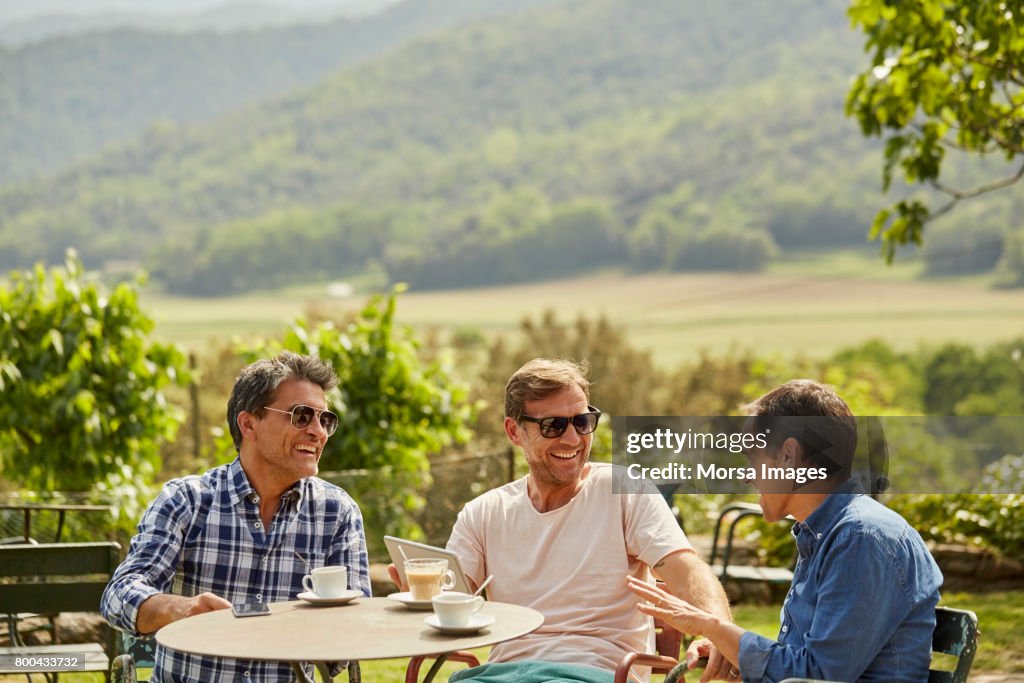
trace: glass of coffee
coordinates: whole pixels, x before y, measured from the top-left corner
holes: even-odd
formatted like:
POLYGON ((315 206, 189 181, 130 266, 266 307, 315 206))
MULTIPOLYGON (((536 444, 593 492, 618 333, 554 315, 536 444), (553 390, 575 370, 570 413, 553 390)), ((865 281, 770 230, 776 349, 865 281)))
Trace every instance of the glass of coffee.
POLYGON ((411 598, 416 601, 428 601, 445 590, 453 588, 455 584, 454 573, 448 569, 448 561, 444 559, 407 559, 403 564, 411 598))

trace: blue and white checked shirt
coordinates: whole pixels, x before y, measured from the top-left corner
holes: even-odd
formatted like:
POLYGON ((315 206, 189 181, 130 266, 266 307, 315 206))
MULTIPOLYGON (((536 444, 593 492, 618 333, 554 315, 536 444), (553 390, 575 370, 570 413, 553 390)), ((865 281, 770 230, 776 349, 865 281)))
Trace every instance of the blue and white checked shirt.
MULTIPOLYGON (((139 606, 153 594, 164 593, 192 596, 209 591, 232 602, 294 600, 304 589, 301 582, 308 569, 294 553, 299 552, 313 567, 343 564, 348 567, 350 587, 370 596, 368 561, 362 518, 357 505, 343 489, 315 477, 304 478, 285 494, 268 530, 260 520, 258 498, 237 459, 200 475, 168 481, 143 516, 125 561, 119 566, 104 593, 100 612, 114 626, 137 635, 136 623, 139 606)), ((205 657, 177 652, 158 646, 152 681, 237 681, 293 681, 293 672, 287 663, 248 661, 205 657)))

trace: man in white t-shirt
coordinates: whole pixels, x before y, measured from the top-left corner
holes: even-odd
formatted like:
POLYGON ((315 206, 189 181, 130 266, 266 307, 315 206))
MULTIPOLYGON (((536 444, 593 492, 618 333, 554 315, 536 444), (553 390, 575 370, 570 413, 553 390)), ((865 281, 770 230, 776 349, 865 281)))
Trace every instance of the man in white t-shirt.
MULTIPOLYGON (((530 471, 526 477, 483 494, 466 505, 460 513, 447 546, 456 553, 469 581, 477 586, 490 574, 495 575, 488 589, 490 599, 529 606, 545 614, 545 624, 532 634, 493 647, 487 665, 457 672, 450 681, 485 683, 551 681, 611 682, 613 670, 626 652, 653 652, 653 622, 637 609, 637 597, 627 589, 626 576, 653 582, 652 574, 666 583, 669 591, 728 619, 727 597, 708 566, 697 556, 660 495, 612 492, 612 465, 588 462, 593 435, 601 412, 589 405, 589 385, 583 366, 564 360, 534 359, 515 372, 506 385, 504 426, 509 440, 523 450, 530 471)), ((713 650, 703 680, 731 677, 730 665, 713 650)), ((692 645, 688 659, 695 663, 698 647, 692 645)))

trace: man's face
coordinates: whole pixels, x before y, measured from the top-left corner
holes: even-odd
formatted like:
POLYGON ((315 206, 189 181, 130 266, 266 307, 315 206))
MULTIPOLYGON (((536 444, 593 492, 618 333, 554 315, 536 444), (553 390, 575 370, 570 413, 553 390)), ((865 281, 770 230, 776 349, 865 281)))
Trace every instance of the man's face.
MULTIPOLYGON (((258 477, 265 473, 277 482, 294 482, 305 477, 317 475, 318 463, 328 437, 319 419, 313 419, 304 429, 297 429, 291 425, 291 415, 269 410, 260 418, 252 416, 252 452, 254 456, 253 464, 258 477)), ((298 405, 311 406, 319 411, 328 408, 324 392, 319 385, 305 380, 287 379, 281 383, 267 407, 289 412, 298 405)))
MULTIPOLYGON (((553 438, 541 437, 539 424, 526 421, 518 423, 510 418, 505 418, 506 432, 512 443, 522 448, 532 477, 541 485, 556 486, 566 486, 578 482, 589 456, 593 434, 580 435, 571 422, 561 436, 553 438)), ((587 398, 580 387, 574 385, 542 400, 524 402, 524 414, 535 418, 556 417, 571 417, 588 412, 587 398)))

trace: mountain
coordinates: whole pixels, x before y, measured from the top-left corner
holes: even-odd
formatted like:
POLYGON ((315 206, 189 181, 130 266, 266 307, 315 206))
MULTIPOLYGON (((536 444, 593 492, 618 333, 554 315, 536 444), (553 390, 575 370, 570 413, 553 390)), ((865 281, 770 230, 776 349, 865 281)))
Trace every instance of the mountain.
POLYGON ((49 178, 0 193, 0 268, 25 266, 36 259, 59 261, 66 245, 76 245, 90 266, 121 258, 146 262, 162 284, 175 291, 214 294, 374 270, 421 287, 457 286, 555 276, 612 263, 639 269, 758 268, 780 247, 862 243, 878 197, 878 152, 842 114, 846 87, 864 60, 841 7, 825 0, 737 0, 728 4, 683 0, 574 0, 491 17, 423 38, 280 97, 237 110, 209 124, 156 126, 129 144, 49 178))
POLYGON ((378 56, 412 38, 469 21, 544 2, 540 0, 406 0, 381 13, 358 21, 338 20, 322 25, 305 25, 227 33, 205 32, 180 34, 121 29, 50 40, 13 50, 0 50, 0 174, 0 187, 58 170, 97 153, 106 146, 132 139, 155 122, 192 123, 214 119, 243 104, 256 102, 315 81, 341 66, 378 56))

